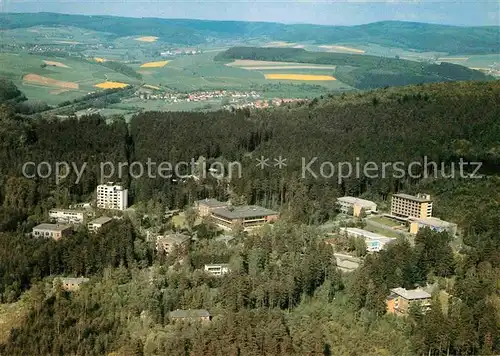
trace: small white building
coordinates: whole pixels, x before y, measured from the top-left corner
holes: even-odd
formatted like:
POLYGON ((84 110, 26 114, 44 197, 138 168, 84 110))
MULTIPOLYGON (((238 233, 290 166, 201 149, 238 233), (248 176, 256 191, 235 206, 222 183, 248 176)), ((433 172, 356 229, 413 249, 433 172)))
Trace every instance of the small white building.
POLYGON ((352 215, 358 218, 361 214, 361 211, 364 210, 366 214, 370 214, 376 212, 377 212, 377 204, 371 201, 350 196, 345 196, 337 199, 337 203, 339 211, 345 214, 349 214, 352 208, 352 215))
POLYGON ((398 239, 385 236, 365 230, 357 228, 340 228, 341 234, 345 234, 350 237, 360 237, 365 239, 366 246, 368 252, 377 252, 381 250, 388 244, 397 240, 398 239))
POLYGON ((92 232, 96 232, 102 228, 104 226, 110 223, 113 219, 108 217, 101 217, 94 220, 90 221, 87 225, 88 230, 92 232))
POLYGON ((89 278, 79 277, 80 278, 64 277, 56 277, 53 282, 53 286, 55 287, 58 282, 59 281, 60 281, 63 289, 67 291, 76 291, 80 289, 80 285, 89 281, 89 278))
POLYGON ((84 222, 86 213, 82 210, 62 209, 51 209, 49 212, 49 219, 58 223, 73 224, 81 224, 84 222))
POLYGON ((101 209, 121 210, 122 211, 128 208, 128 190, 123 188, 121 185, 111 182, 104 184, 98 185, 97 190, 97 207, 101 209))
POLYGON ((220 276, 230 272, 230 269, 228 264, 206 264, 204 267, 204 271, 212 275, 216 276, 220 276))

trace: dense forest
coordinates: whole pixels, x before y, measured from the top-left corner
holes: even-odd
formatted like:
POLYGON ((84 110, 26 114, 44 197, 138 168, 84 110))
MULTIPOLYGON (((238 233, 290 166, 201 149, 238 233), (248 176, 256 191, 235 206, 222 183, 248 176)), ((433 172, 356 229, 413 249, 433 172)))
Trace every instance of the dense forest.
MULTIPOLYGON (((431 84, 322 97, 304 104, 291 104, 270 110, 199 113, 148 112, 137 115, 129 124, 119 118, 108 120, 96 115, 73 119, 27 119, 16 114, 12 103, 7 101, 0 108, 0 302, 23 304, 23 316, 16 319, 7 338, 0 340, 0 354, 226 355, 366 355, 455 355, 498 354, 500 350, 500 220, 500 121, 500 81, 431 84), (97 183, 101 181, 99 162, 184 162, 202 158, 208 162, 242 162, 242 173, 224 181, 208 175, 199 179, 136 178, 127 173, 120 179, 129 187, 131 203, 148 206, 147 213, 161 216, 165 209, 184 208, 205 197, 231 198, 280 210, 282 221, 254 236, 239 235, 228 245, 213 239, 213 226, 205 221, 195 228, 199 239, 165 257, 140 232, 145 220, 139 216, 126 216, 96 234, 82 230, 57 242, 34 240, 25 236, 34 224, 45 221, 49 209, 91 199, 97 183), (359 269, 346 275, 336 268, 332 247, 324 243, 324 232, 316 226, 335 216, 335 198, 345 194, 376 200, 382 206, 389 204, 390 194, 402 191, 410 193, 427 192, 435 197, 435 215, 458 223, 461 231, 460 246, 446 234, 423 229, 412 244, 402 238, 382 252, 368 255, 359 269), (387 178, 335 174, 327 177, 301 176, 302 162, 318 157, 310 170, 320 172, 320 162, 424 162, 424 156, 436 163, 427 178, 398 177, 389 169, 387 178), (424 314, 414 309, 406 319, 385 314, 385 300, 390 288, 428 286, 434 289, 431 312, 424 314), (22 166, 27 162, 87 162, 87 168, 78 183, 74 173, 61 180, 22 177, 22 166), (168 315, 173 309, 208 309, 214 318, 209 324, 173 324, 168 315), (91 280, 77 293, 67 293, 51 283, 55 275, 88 276, 91 280), (461 159, 470 162, 482 162, 481 178, 450 176, 450 167, 461 159), (200 271, 205 263, 230 263, 231 273, 217 279, 200 271), (287 157, 287 166, 282 169, 256 167, 256 157, 287 157)), ((169 219, 159 219, 168 228, 169 219)))
POLYGON ((176 44, 202 44, 212 39, 227 40, 253 39, 258 38, 294 42, 303 41, 321 44, 341 43, 364 44, 370 43, 390 47, 394 47, 422 51, 447 52, 451 54, 481 54, 498 53, 498 27, 493 26, 473 27, 464 27, 395 21, 389 21, 353 26, 326 26, 318 25, 231 21, 214 21, 185 19, 129 18, 110 16, 67 15, 51 13, 26 14, 18 13, 0 14, 0 25, 2 29, 22 28, 34 26, 74 26, 111 34, 118 37, 148 34, 158 36, 163 41, 174 38, 176 44))
POLYGON ((388 86, 400 86, 432 82, 471 80, 483 80, 494 79, 481 72, 451 63, 429 64, 395 58, 389 58, 366 55, 319 52, 311 52, 298 48, 272 48, 250 47, 233 47, 217 55, 214 60, 221 61, 231 61, 237 59, 292 62, 337 65, 333 75, 343 82, 358 89, 367 89, 382 88, 388 86))

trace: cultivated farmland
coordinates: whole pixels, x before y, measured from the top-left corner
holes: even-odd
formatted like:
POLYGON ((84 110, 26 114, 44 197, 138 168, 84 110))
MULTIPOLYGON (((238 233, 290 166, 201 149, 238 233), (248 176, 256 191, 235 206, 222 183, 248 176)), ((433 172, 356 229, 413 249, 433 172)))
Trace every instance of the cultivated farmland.
POLYGON ((156 42, 158 39, 158 37, 154 36, 143 36, 135 39, 136 41, 147 42, 156 42))
POLYGON ((265 74, 265 78, 269 80, 288 80, 311 81, 333 81, 337 79, 333 77, 326 75, 318 75, 296 74, 292 74, 284 73, 286 74, 281 73, 279 74, 273 73, 271 74, 265 74))
POLYGON ((165 66, 170 62, 168 61, 156 61, 154 62, 149 62, 145 63, 140 66, 142 68, 161 68, 165 66))
POLYGON ((319 48, 329 50, 327 51, 336 52, 347 53, 364 54, 366 50, 362 50, 350 47, 343 46, 337 45, 320 45, 319 48))
POLYGON ((95 87, 102 89, 109 89, 124 88, 128 86, 129 86, 129 84, 120 82, 116 82, 109 81, 101 83, 95 85, 95 87))
POLYGON ((64 68, 70 68, 70 67, 60 62, 54 61, 44 60, 43 63, 49 66, 52 66, 64 68))
POLYGON ((22 81, 32 84, 40 85, 45 86, 57 87, 67 89, 79 89, 78 83, 69 82, 65 81, 61 81, 31 73, 24 76, 22 81))

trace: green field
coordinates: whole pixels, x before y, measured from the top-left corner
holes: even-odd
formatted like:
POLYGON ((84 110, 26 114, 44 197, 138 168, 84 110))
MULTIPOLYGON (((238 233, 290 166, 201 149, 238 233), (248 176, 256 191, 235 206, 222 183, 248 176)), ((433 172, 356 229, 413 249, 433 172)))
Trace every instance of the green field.
POLYGON ((390 227, 400 227, 401 225, 401 224, 394 220, 383 216, 378 216, 370 219, 372 221, 386 225, 390 227))
MULTIPOLYGON (((407 84, 406 78, 413 76, 421 69, 414 61, 430 62, 439 60, 474 68, 482 68, 483 73, 495 75, 500 68, 500 55, 473 55, 447 56, 447 52, 419 52, 408 49, 387 47, 381 44, 346 42, 332 42, 324 45, 308 41, 287 41, 294 44, 288 44, 265 39, 217 40, 212 43, 200 43, 196 48, 188 44, 178 45, 170 44, 165 36, 153 42, 141 42, 136 39, 142 36, 155 36, 154 28, 146 28, 139 34, 124 34, 101 32, 91 29, 81 28, 73 26, 37 26, 7 29, 0 32, 3 49, 0 53, 0 77, 11 79, 28 98, 45 101, 50 105, 57 105, 68 100, 74 100, 97 90, 96 84, 106 81, 113 81, 136 85, 147 84, 160 86, 165 90, 176 92, 190 92, 208 90, 257 91, 263 99, 282 98, 311 98, 333 92, 346 91, 387 85, 386 81, 407 84), (306 63, 311 68, 286 68, 292 65, 279 62, 272 68, 255 68, 250 70, 242 66, 228 66, 226 62, 213 59, 228 46, 237 45, 242 42, 262 46, 277 45, 291 48, 298 46, 310 51, 310 57, 314 58, 315 53, 326 58, 333 55, 342 60, 334 70, 330 62, 306 63), (266 79, 265 74, 333 75, 337 80, 333 81, 294 80, 282 79, 276 80, 266 79), (59 87, 57 83, 46 84, 22 81, 26 74, 33 74, 55 80, 76 83, 79 87, 68 90, 59 87), (125 71, 119 72, 95 61, 96 57, 125 64, 142 75, 142 80, 125 71), (390 58, 405 58, 412 61, 394 69, 394 63, 385 64, 387 71, 377 67, 377 58, 372 55, 390 58), (164 51, 194 49, 204 52, 192 55, 177 55, 169 58, 159 55, 164 51), (162 68, 141 68, 142 63, 169 59, 169 64, 162 68), (69 67, 43 66, 44 60, 60 62, 69 67), (350 56, 357 50, 365 51, 364 55, 350 56), (350 63, 354 60, 362 63, 355 67, 350 63), (374 64, 364 69, 371 58, 374 64), (339 53, 317 53, 318 51, 339 53), (466 59, 457 61, 458 56, 466 59), (397 78, 383 78, 389 75, 397 78)), ((159 101, 143 101, 131 99, 124 105, 146 110, 196 110, 220 107, 220 103, 214 102, 171 104, 159 101)), ((424 81, 428 79, 418 75, 413 81, 424 81)))
POLYGON ((108 80, 133 84, 140 84, 138 80, 116 72, 93 61, 75 58, 68 58, 48 57, 25 54, 0 53, 0 76, 5 77, 13 81, 26 95, 29 99, 36 99, 45 101, 49 104, 54 105, 64 101, 78 98, 97 90, 94 85, 108 80), (64 89, 54 85, 50 86, 29 82, 23 81, 23 77, 28 74, 34 74, 60 81, 70 82, 78 84, 79 88, 65 91, 58 89, 64 89), (70 68, 65 68, 53 66, 42 67, 44 60, 59 62, 70 68))
MULTIPOLYGON (((164 68, 140 68, 140 64, 130 65, 143 75, 144 80, 150 84, 163 85, 178 91, 208 90, 213 89, 244 90, 251 90, 271 84, 276 84, 276 80, 267 80, 263 74, 275 71, 273 70, 248 70, 236 67, 231 67, 219 62, 213 61, 218 52, 204 52, 206 53, 190 56, 186 56, 170 61, 164 68)), ((288 81, 281 81, 288 84, 296 85, 294 92, 302 92, 302 96, 308 97, 308 89, 301 90, 301 84, 305 83, 323 86, 325 91, 336 90, 342 89, 347 90, 352 89, 347 85, 338 81, 329 82, 303 81, 288 81)), ((318 66, 318 69, 296 69, 284 70, 280 69, 278 73, 287 73, 333 75, 332 69, 325 70, 318 66)), ((280 96, 289 96, 285 94, 280 96)))
POLYGON ((472 68, 488 68, 493 69, 500 70, 500 53, 496 54, 486 55, 471 55, 463 54, 465 55, 444 56, 439 58, 440 61, 445 61, 458 64, 472 68))

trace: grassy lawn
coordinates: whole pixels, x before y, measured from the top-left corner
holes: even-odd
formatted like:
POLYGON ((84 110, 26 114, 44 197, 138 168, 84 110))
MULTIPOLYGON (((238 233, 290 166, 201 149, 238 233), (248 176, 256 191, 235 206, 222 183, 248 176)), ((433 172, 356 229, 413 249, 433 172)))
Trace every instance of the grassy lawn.
POLYGON ((389 218, 382 216, 378 216, 370 219, 372 221, 386 225, 390 227, 399 227, 400 225, 401 224, 389 218))
POLYGON ((364 229, 371 232, 379 234, 384 236, 391 237, 399 237, 403 235, 395 230, 393 231, 388 229, 384 229, 376 227, 369 225, 367 225, 364 229))
POLYGON ((172 221, 175 227, 178 228, 186 228, 186 220, 184 212, 179 214, 172 217, 172 221))

